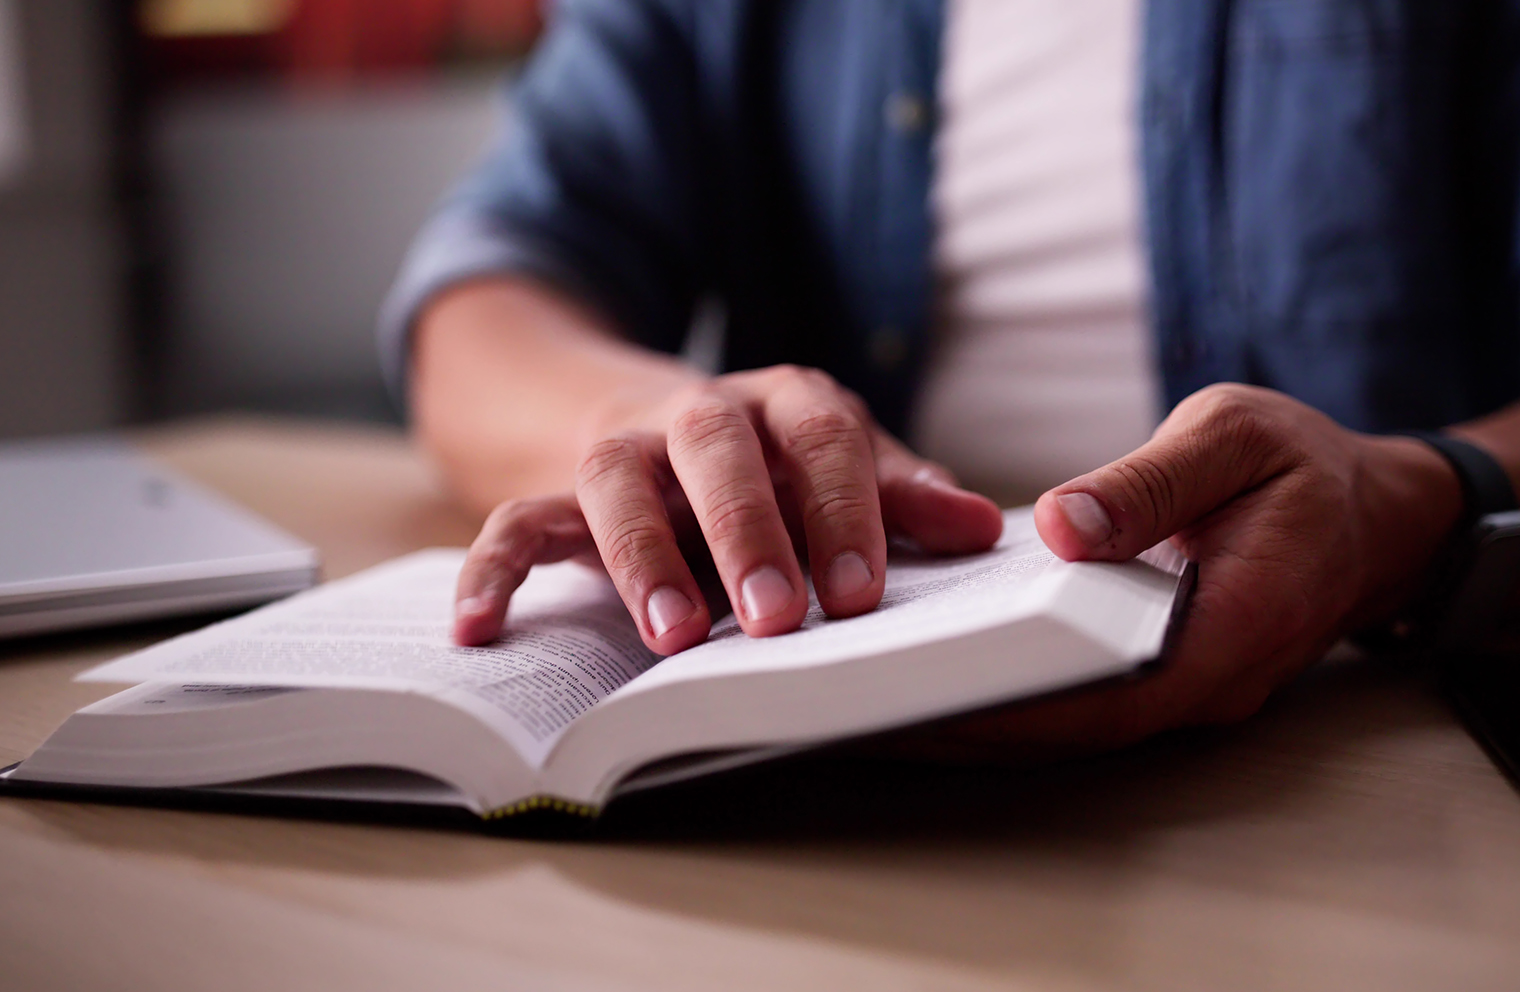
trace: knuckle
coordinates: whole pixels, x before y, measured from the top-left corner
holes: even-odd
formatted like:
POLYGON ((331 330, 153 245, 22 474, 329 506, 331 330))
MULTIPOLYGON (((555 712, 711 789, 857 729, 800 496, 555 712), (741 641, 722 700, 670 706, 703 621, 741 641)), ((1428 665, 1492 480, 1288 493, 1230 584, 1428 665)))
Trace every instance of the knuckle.
POLYGON ((495 570, 526 567, 525 562, 531 563, 534 541, 537 536, 530 525, 534 504, 533 500, 510 500, 497 506, 490 514, 478 540, 471 548, 470 557, 477 564, 491 570, 495 570))
MULTIPOLYGON (((1179 405, 1167 422, 1172 425, 1170 442, 1163 448, 1173 470, 1181 475, 1176 481, 1192 484, 1208 480, 1235 480, 1246 488, 1304 462, 1302 432, 1295 429, 1292 411, 1284 406, 1284 397, 1267 389, 1235 383, 1220 383, 1199 390, 1179 405)), ((1147 468, 1140 466, 1141 458, 1133 456, 1126 460, 1136 465, 1135 482, 1155 481, 1160 464, 1147 468)), ((1154 488, 1141 488, 1141 493, 1156 494, 1154 488)), ((1160 472, 1162 482, 1170 472, 1160 472)))
POLYGON ((730 542, 755 529, 766 525, 774 512, 753 486, 742 480, 730 480, 713 490, 705 501, 704 528, 710 542, 717 544, 730 542))
POLYGON ((531 530, 531 521, 537 501, 529 499, 513 499, 502 503, 492 510, 481 533, 491 536, 491 546, 499 546, 516 542, 531 530))
POLYGON ((822 392, 836 393, 841 392, 842 388, 831 375, 819 369, 811 367, 798 367, 795 373, 796 377, 800 384, 811 389, 822 392))
POLYGON ((1156 519, 1172 519, 1175 500, 1172 478, 1166 466, 1142 454, 1136 454, 1118 463, 1114 468, 1119 490, 1129 505, 1150 512, 1156 519))
POLYGON ((1217 383, 1200 389, 1187 401, 1197 408, 1204 419, 1223 418, 1227 419, 1255 412, 1261 407, 1257 388, 1237 383, 1217 383))
POLYGON ((863 496, 858 485, 849 484, 816 491, 803 509, 804 526, 810 529, 818 523, 829 523, 868 516, 874 508, 873 503, 863 496))
POLYGON ((585 452, 577 469, 577 486, 594 485, 628 466, 643 463, 642 451, 636 440, 625 436, 615 436, 596 441, 585 452))
POLYGON ((748 422, 742 413, 731 404, 715 396, 708 395, 699 398, 684 409, 674 418, 670 431, 670 443, 686 449, 701 449, 730 441, 748 426, 748 422))
POLYGON ((716 379, 703 379, 688 384, 675 391, 671 398, 677 409, 684 409, 712 402, 723 402, 724 394, 722 383, 726 379, 734 378, 734 374, 716 379))
POLYGON ((816 368, 787 363, 772 367, 769 371, 772 388, 778 391, 795 391, 832 394, 844 391, 828 373, 816 368))
POLYGON ((498 504, 489 514, 482 529, 482 533, 497 534, 507 533, 513 527, 517 519, 522 515, 522 500, 509 500, 498 504))
POLYGON ((855 456, 864 449, 866 440, 863 427, 856 418, 841 410, 822 410, 807 414, 797 421, 787 432, 783 442, 788 453, 801 464, 807 465, 821 458, 855 456))
POLYGON ((800 382, 810 381, 815 378, 822 375, 818 370, 793 363, 781 363, 772 367, 772 373, 778 378, 785 381, 800 382))
POLYGON ((1236 383, 1222 383, 1205 388, 1193 396, 1193 419, 1198 430, 1213 437, 1224 439, 1230 447, 1244 451, 1251 451, 1278 444, 1281 439, 1276 418, 1264 390, 1236 383))
POLYGON ((795 467, 799 487, 805 494, 803 513, 804 524, 809 527, 819 523, 870 515, 876 498, 870 487, 874 476, 870 462, 870 440, 863 425, 846 410, 821 410, 805 416, 792 427, 784 441, 784 450, 795 467))
POLYGON ((656 562, 661 556, 666 537, 662 529, 653 521, 636 517, 621 519, 606 536, 602 549, 603 562, 611 572, 626 573, 638 572, 656 562))

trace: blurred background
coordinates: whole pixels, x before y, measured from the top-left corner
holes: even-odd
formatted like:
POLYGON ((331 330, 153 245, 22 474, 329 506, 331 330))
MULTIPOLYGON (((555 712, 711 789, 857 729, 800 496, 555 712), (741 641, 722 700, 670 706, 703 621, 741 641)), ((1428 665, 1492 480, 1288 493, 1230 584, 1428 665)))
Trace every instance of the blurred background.
POLYGON ((397 418, 381 387, 372 339, 376 309, 411 237, 437 198, 478 156, 498 125, 504 90, 541 28, 539 0, 0 0, 0 437, 64 433, 230 409, 388 421, 397 418))

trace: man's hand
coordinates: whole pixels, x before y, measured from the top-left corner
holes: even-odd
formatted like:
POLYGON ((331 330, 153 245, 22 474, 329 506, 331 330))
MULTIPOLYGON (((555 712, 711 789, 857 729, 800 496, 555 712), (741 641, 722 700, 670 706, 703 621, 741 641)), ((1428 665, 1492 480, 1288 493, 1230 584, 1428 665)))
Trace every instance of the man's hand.
POLYGON ((1097 750, 1121 746, 1174 726, 1238 721, 1255 712, 1272 691, 1317 659, 1341 636, 1391 615, 1417 592, 1431 560, 1462 511, 1460 486, 1446 461, 1417 440, 1356 434, 1284 395, 1242 385, 1205 388, 1177 407, 1147 444, 1128 456, 1044 494, 1036 505, 1035 520, 1045 543, 1066 560, 1125 560, 1168 537, 1199 568, 1198 585, 1174 650, 1155 674, 1134 682, 1072 693, 947 724, 943 743, 1003 746, 1029 744, 1097 750))
POLYGON ((499 635, 510 598, 535 564, 597 554, 651 649, 669 655, 705 640, 712 618, 682 546, 705 548, 744 631, 766 637, 797 629, 809 605, 796 543, 804 550, 821 606, 832 617, 852 616, 873 609, 882 597, 888 534, 909 538, 930 552, 966 553, 990 548, 1001 532, 1002 516, 992 501, 956 487, 948 471, 916 457, 874 423, 861 400, 820 372, 788 366, 672 384, 667 380, 605 398, 583 421, 575 494, 505 502, 491 514, 470 552, 459 581, 454 638, 461 644, 483 644, 499 635))

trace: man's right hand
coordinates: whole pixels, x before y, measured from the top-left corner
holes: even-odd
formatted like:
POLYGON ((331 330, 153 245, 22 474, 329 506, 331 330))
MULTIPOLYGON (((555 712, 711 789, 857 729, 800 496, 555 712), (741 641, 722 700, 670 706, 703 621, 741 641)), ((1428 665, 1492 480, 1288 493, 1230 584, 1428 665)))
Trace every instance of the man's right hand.
POLYGON ((882 597, 888 535, 901 536, 934 553, 969 553, 989 548, 1001 534, 1002 516, 991 500, 957 487, 947 470, 917 457, 875 424, 860 399, 817 370, 785 366, 626 390, 601 402, 583 421, 574 494, 507 501, 494 509, 469 553, 457 591, 455 639, 466 646, 486 643, 499 636, 509 601, 533 565, 598 554, 651 650, 668 655, 702 642, 713 619, 681 545, 700 537, 743 629, 754 637, 794 631, 805 617, 809 601, 796 546, 803 547, 820 603, 830 617, 850 616, 873 610, 882 597))

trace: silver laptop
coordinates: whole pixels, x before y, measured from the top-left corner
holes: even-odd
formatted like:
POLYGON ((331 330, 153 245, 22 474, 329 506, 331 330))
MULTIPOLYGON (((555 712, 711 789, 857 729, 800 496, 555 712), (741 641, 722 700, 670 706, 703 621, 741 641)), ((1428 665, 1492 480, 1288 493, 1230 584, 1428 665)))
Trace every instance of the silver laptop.
POLYGON ((113 439, 89 438, 0 444, 0 638, 256 605, 308 588, 317 581, 319 566, 316 551, 226 500, 157 465, 113 439))

